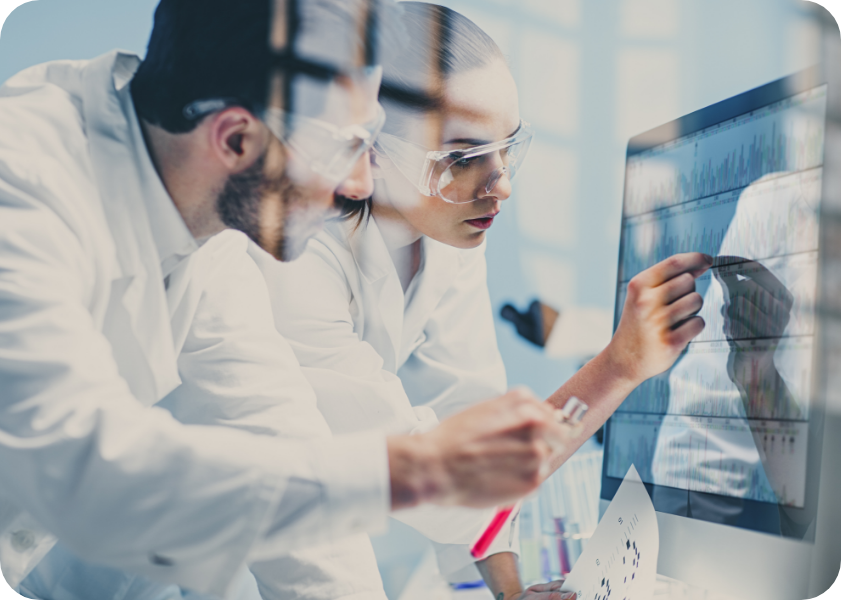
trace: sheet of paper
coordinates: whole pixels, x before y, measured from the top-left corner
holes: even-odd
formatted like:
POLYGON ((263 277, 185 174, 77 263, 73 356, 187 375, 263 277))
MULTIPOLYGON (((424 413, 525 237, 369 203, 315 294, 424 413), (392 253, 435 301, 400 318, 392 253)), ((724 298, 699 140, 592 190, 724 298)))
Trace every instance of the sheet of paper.
POLYGON ((659 531, 654 508, 634 466, 631 466, 607 510, 566 580, 562 590, 577 592, 577 600, 650 600, 654 593, 659 545, 659 531))

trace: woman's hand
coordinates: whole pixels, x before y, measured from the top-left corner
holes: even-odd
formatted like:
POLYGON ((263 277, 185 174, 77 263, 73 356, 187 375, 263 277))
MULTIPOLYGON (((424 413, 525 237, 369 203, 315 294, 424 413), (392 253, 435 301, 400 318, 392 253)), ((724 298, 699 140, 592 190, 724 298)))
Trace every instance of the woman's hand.
POLYGON ((497 598, 497 600, 575 600, 576 596, 575 592, 562 592, 561 588, 564 582, 563 580, 558 580, 547 583, 534 585, 528 588, 523 592, 517 595, 506 597, 502 599, 497 598))
POLYGON ((694 315, 702 308, 703 299, 695 290, 695 280, 710 268, 712 260, 711 256, 695 252, 675 255, 640 273, 630 280, 621 319, 616 332, 606 351, 625 377, 637 385, 671 367, 690 340, 703 331, 705 324, 702 318, 694 315))

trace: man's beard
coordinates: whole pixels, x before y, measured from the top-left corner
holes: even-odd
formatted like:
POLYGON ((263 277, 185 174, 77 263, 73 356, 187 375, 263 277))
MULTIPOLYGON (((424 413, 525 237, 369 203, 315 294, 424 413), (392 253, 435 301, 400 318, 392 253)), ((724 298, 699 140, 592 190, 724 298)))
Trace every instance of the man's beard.
POLYGON ((286 173, 274 178, 265 175, 265 154, 244 172, 230 176, 217 199, 217 213, 226 226, 243 232, 262 248, 281 261, 293 260, 302 254, 309 238, 320 229, 325 216, 319 210, 307 210, 308 202, 303 189, 292 182, 286 173))

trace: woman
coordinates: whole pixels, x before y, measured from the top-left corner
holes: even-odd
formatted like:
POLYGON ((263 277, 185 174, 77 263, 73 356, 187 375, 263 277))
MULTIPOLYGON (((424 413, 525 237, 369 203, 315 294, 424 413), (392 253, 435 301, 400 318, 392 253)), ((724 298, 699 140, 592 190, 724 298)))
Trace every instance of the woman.
MULTIPOLYGON (((511 181, 527 152, 532 130, 520 119, 516 87, 500 50, 489 36, 463 16, 443 7, 417 2, 404 2, 408 50, 384 60, 382 100, 388 117, 371 162, 376 184, 372 199, 340 199, 344 218, 330 222, 296 263, 281 264, 254 253, 268 284, 278 329, 288 339, 317 395, 319 407, 335 434, 377 428, 393 433, 422 430, 435 425, 438 419, 506 391, 505 371, 495 340, 491 305, 486 284, 484 237, 511 192, 511 181)), ((687 255, 667 268, 661 265, 642 275, 631 290, 620 329, 608 349, 549 399, 558 405, 575 394, 592 406, 581 433, 558 459, 559 464, 590 436, 639 382, 668 367, 685 345, 704 325, 691 315, 698 309, 693 276, 674 278, 682 273, 705 270, 709 263, 700 255, 687 255)), ((428 509, 401 517, 436 542, 442 569, 459 570, 470 562, 466 547, 479 532, 483 519, 468 511, 443 517, 428 509)), ((560 597, 547 589, 522 590, 516 571, 516 531, 502 530, 488 559, 477 564, 496 598, 560 597)))

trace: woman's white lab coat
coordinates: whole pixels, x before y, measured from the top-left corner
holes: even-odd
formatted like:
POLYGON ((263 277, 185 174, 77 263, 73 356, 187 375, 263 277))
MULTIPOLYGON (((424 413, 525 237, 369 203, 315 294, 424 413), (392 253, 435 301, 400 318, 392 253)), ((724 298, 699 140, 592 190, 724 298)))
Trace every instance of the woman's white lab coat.
MULTIPOLYGON (((505 370, 497 345, 487 284, 484 245, 470 250, 457 249, 423 237, 421 268, 404 294, 398 274, 374 219, 369 219, 355 229, 356 221, 328 221, 324 231, 311 241, 303 257, 291 263, 279 264, 252 244, 252 253, 267 279, 277 326, 292 346, 305 373, 316 392, 319 407, 335 434, 378 429, 389 434, 425 431, 436 425, 437 421, 482 400, 498 396, 506 390, 505 370)), ((467 549, 490 515, 485 511, 432 507, 397 512, 395 516, 422 532, 439 545, 439 565, 452 572, 471 563, 467 549)), ((490 552, 517 551, 517 537, 505 528, 490 552)))

